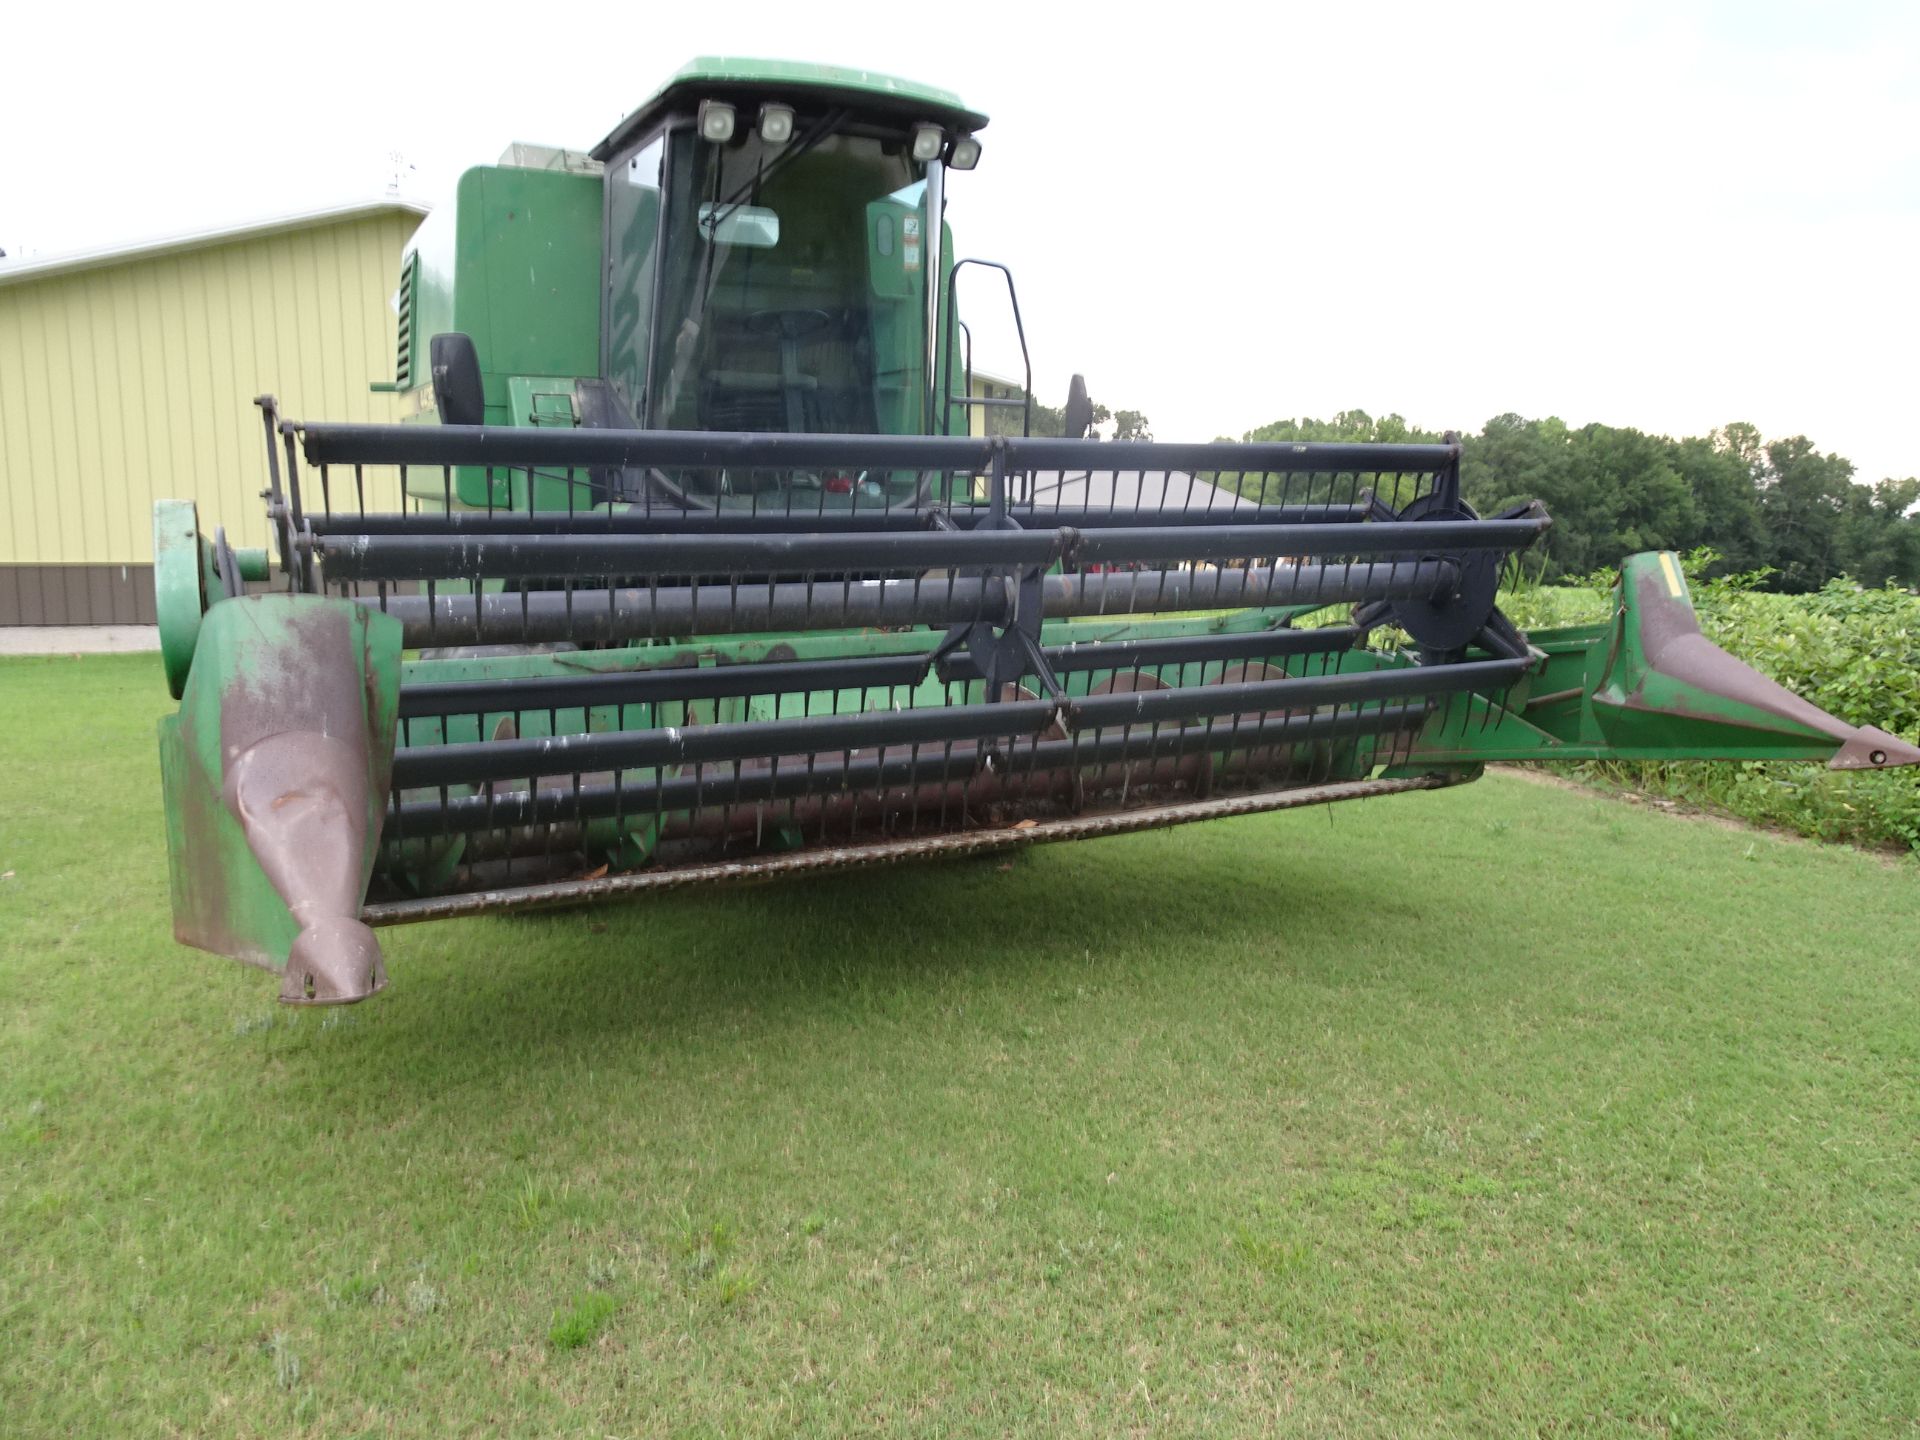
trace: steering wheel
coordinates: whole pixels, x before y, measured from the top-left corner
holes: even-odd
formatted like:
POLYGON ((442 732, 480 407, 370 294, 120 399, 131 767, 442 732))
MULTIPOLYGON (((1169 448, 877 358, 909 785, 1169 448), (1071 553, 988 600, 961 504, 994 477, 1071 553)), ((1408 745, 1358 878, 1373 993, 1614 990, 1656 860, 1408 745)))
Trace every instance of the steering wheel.
POLYGON ((833 325, 835 319, 829 312, 820 309, 799 308, 795 309, 765 309, 750 314, 745 321, 746 328, 755 333, 773 335, 787 341, 798 341, 817 334, 833 325))

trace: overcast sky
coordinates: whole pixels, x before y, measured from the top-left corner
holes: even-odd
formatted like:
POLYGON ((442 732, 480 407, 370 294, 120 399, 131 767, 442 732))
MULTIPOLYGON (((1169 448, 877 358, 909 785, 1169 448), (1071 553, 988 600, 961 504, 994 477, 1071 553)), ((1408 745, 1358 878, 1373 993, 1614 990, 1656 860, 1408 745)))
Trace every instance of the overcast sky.
MULTIPOLYGON (((865 66, 949 86, 992 116, 980 168, 949 186, 957 250, 1014 266, 1040 396, 1058 403, 1073 369, 1108 403, 1147 410, 1160 439, 1214 438, 1290 415, 1398 411, 1423 426, 1473 428, 1503 410, 1691 434, 1744 418, 1772 437, 1803 433, 1856 461, 1862 479, 1920 473, 1920 4, 1384 5, 1109 5, 599 4, 559 5, 23 6, 10 16, 0 104, 0 248, 45 255, 380 194, 403 153, 409 193, 431 202, 514 139, 587 147, 693 54, 761 54, 865 66)), ((1006 366, 1005 324, 983 303, 970 307, 982 354, 1006 366)))

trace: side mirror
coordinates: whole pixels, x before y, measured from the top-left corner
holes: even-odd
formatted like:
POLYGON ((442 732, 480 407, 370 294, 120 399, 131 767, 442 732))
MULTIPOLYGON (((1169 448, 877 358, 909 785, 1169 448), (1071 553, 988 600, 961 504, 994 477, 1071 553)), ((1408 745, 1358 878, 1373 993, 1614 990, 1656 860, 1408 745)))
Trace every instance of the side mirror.
POLYGON ((484 423, 484 397, 479 361, 473 341, 465 333, 453 332, 432 336, 430 342, 430 368, 436 404, 442 424, 477 425, 484 423))
POLYGON ((1083 375, 1075 374, 1071 380, 1063 414, 1063 430, 1068 438, 1085 438, 1092 424, 1092 404, 1083 375))

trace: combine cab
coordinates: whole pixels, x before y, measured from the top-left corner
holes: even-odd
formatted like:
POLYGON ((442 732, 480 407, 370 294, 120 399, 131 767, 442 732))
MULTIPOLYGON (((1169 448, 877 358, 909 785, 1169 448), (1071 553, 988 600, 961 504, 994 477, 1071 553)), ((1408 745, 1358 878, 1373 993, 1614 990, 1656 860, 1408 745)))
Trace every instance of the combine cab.
POLYGON ((1671 555, 1631 557, 1609 624, 1526 637, 1496 609, 1501 572, 1551 522, 1536 505, 1483 519, 1460 498, 1458 446, 1171 445, 971 434, 943 196, 947 170, 972 168, 985 119, 942 92, 819 67, 696 62, 591 154, 471 172, 404 258, 400 378, 414 421, 376 427, 284 421, 263 396, 272 556, 203 537, 191 505, 163 502, 155 519, 163 655, 180 711, 161 726, 177 936, 281 972, 289 1003, 357 1001, 386 984, 373 927, 449 915, 1006 848, 1458 783, 1490 760, 1594 757, 1812 759, 1865 768, 1920 762, 1913 746, 1832 720, 1701 638, 1671 555))

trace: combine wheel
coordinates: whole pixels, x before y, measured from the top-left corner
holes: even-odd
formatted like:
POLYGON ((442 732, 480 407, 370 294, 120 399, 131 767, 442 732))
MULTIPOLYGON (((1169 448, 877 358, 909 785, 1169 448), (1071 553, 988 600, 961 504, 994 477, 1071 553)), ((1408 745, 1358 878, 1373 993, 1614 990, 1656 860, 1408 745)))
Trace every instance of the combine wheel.
POLYGON ((171 695, 177 700, 183 696, 202 621, 218 579, 212 573, 199 532, 197 510, 193 501, 168 499, 155 504, 153 544, 157 627, 164 670, 171 695))

